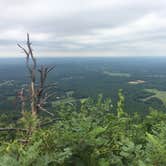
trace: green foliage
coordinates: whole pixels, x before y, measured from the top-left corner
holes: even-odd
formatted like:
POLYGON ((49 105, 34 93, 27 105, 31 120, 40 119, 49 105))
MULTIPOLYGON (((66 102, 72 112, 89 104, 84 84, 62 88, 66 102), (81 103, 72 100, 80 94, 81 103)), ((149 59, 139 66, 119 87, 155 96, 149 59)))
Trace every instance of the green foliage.
POLYGON ((100 95, 96 99, 88 98, 80 101, 78 110, 77 111, 78 106, 74 104, 70 104, 66 103, 59 106, 59 111, 54 111, 60 120, 56 121, 53 125, 47 127, 34 130, 40 121, 39 118, 31 116, 28 112, 25 112, 23 117, 19 121, 19 125, 34 131, 30 135, 24 134, 18 134, 12 142, 5 139, 1 141, 0 152, 0 165, 5 166, 9 165, 14 166, 20 165, 27 166, 86 166, 166 166, 166 114, 155 110, 151 109, 148 115, 144 117, 142 117, 136 113, 132 116, 124 112, 124 98, 121 89, 118 94, 119 98, 117 105, 117 111, 115 114, 112 110, 112 104, 111 100, 100 95), (26 138, 27 142, 21 141, 26 138))
POLYGON ((150 160, 148 161, 150 164, 161 165, 165 165, 166 163, 166 157, 165 159, 166 153, 166 126, 165 122, 161 122, 160 124, 157 124, 153 126, 152 134, 148 133, 146 133, 146 138, 148 142, 146 148, 147 158, 150 160))
POLYGON ((22 118, 19 119, 19 124, 25 128, 26 128, 30 131, 34 130, 37 126, 38 124, 39 126, 39 120, 36 115, 34 115, 30 112, 27 111, 22 113, 22 118))
POLYGON ((117 114, 118 118, 122 117, 124 114, 124 96, 122 94, 122 90, 120 89, 118 93, 119 101, 117 103, 117 114))

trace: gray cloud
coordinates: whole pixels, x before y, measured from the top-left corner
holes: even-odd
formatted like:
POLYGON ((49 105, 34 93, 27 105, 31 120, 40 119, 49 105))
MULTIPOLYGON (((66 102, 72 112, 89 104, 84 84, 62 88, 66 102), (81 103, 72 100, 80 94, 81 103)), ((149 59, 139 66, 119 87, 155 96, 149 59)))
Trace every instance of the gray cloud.
POLYGON ((101 0, 46 0, 31 0, 27 1, 23 0, 0 0, 0 12, 1 10, 0 19, 0 57, 7 56, 18 56, 20 53, 15 43, 24 42, 27 31, 30 33, 36 51, 41 55, 55 56, 60 55, 60 56, 67 55, 89 55, 92 53, 92 55, 112 55, 116 56, 123 55, 164 55, 166 51, 164 44, 166 40, 166 1, 164 0, 153 1, 149 0, 144 1, 142 0, 101 0))

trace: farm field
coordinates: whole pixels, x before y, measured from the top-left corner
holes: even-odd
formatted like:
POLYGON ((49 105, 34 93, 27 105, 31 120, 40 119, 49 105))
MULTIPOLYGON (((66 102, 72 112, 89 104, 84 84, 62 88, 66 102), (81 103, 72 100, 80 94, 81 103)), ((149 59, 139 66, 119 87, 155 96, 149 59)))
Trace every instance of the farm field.
POLYGON ((144 99, 141 100, 145 101, 149 100, 153 98, 157 98, 157 99, 161 100, 165 107, 166 105, 166 91, 161 91, 157 89, 145 89, 146 92, 152 93, 152 95, 144 99))

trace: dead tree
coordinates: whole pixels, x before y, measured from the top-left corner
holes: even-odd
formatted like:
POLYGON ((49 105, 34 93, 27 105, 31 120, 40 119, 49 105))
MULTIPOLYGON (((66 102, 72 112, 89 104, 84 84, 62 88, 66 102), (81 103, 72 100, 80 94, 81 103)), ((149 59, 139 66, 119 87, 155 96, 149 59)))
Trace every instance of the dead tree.
POLYGON ((21 103, 21 112, 24 113, 25 111, 25 99, 24 88, 22 88, 18 93, 18 98, 20 99, 21 103))
MULTIPOLYGON (((45 106, 47 102, 48 98, 49 98, 54 94, 48 94, 45 89, 46 89, 45 85, 48 74, 51 71, 55 68, 55 66, 51 67, 45 67, 43 64, 37 71, 37 62, 35 57, 34 56, 33 51, 30 40, 29 35, 28 33, 27 35, 27 40, 26 44, 27 48, 24 47, 19 44, 18 45, 23 51, 25 53, 26 57, 26 65, 30 75, 30 88, 29 92, 30 96, 31 110, 32 115, 36 116, 39 111, 43 111, 47 113, 52 116, 54 116, 54 114, 53 114, 46 109, 45 106), (38 70, 40 77, 38 86, 36 83, 37 73, 37 72, 38 70)), ((25 100, 23 100, 23 97, 23 96, 20 97, 22 100, 21 99, 22 105, 22 110, 25 110, 25 100)), ((23 92, 21 93, 23 94, 23 92)))
MULTIPOLYGON (((31 111, 32 115, 36 117, 39 111, 43 111, 53 117, 54 117, 54 114, 48 111, 45 107, 46 104, 48 99, 52 96, 56 94, 54 93, 50 93, 49 94, 48 89, 52 88, 49 86, 50 87, 45 86, 48 74, 51 71, 55 68, 55 66, 49 67, 47 67, 43 65, 37 70, 37 62, 35 57, 34 56, 33 51, 30 40, 29 35, 28 33, 27 36, 27 40, 26 44, 27 48, 24 47, 19 44, 18 45, 23 51, 26 55, 26 64, 28 71, 30 75, 30 84, 28 90, 29 88, 30 99, 31 111), (39 79, 39 83, 37 85, 37 72, 38 72, 40 77, 39 79)), ((26 104, 27 100, 26 95, 25 93, 26 89, 22 88, 18 94, 18 96, 16 96, 20 99, 21 103, 21 112, 24 113, 26 109, 26 104)), ((30 136, 32 131, 31 129, 19 128, 12 128, 8 127, 10 128, 0 128, 0 132, 12 131, 27 132, 30 136)), ((38 128, 46 126, 55 122, 61 119, 53 119, 52 121, 42 124, 36 126, 36 128, 38 128)), ((25 143, 29 140, 21 140, 22 143, 25 143)))

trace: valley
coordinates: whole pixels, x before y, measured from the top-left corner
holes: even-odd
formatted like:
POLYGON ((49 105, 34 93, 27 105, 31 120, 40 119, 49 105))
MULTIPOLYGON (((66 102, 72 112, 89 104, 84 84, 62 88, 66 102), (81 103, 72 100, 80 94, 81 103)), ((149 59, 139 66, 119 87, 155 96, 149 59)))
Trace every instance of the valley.
MULTIPOLYGON (((150 60, 150 62, 148 58, 137 58, 137 61, 133 58, 102 58, 104 59, 96 58, 68 58, 63 58, 43 59, 39 59, 39 63, 42 63, 50 65, 55 64, 57 69, 51 73, 48 79, 48 84, 56 83, 56 86, 53 91, 56 93, 56 96, 50 99, 50 103, 49 107, 55 107, 59 103, 68 103, 78 101, 78 100, 90 97, 95 97, 99 94, 103 94, 104 97, 111 97, 112 99, 113 105, 115 105, 117 100, 117 95, 118 89, 123 89, 123 93, 125 97, 125 107, 127 111, 131 113, 135 112, 139 112, 142 114, 146 114, 150 106, 157 108, 161 110, 165 110, 165 93, 166 87, 164 86, 166 83, 166 59, 160 59, 156 62, 155 58, 150 60)), ((0 85, 0 111, 3 112, 3 111, 12 112, 9 110, 19 111, 19 101, 17 101, 17 94, 21 87, 27 88, 28 78, 26 72, 26 68, 23 61, 15 59, 13 60, 13 64, 5 64, 5 60, 1 66, 0 85), (9 76, 6 78, 7 74, 9 76)))

